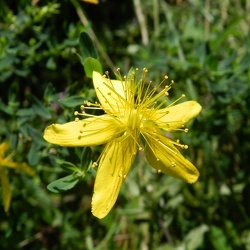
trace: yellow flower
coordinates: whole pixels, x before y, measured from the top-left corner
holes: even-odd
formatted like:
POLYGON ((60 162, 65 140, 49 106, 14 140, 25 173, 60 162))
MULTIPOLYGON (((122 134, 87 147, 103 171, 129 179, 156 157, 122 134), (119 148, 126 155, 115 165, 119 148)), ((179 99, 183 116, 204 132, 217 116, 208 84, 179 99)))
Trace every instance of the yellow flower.
POLYGON ((147 69, 143 69, 142 75, 139 80, 138 69, 132 70, 122 79, 119 68, 118 73, 121 80, 110 80, 107 71, 105 76, 93 71, 93 82, 99 103, 91 103, 87 101, 81 107, 82 112, 74 112, 78 116, 80 115, 88 117, 84 119, 75 118, 75 121, 64 124, 53 124, 45 129, 44 139, 49 142, 63 146, 92 146, 106 144, 98 160, 93 166, 99 165, 96 178, 92 203, 92 212, 96 217, 101 218, 105 217, 116 202, 121 186, 127 175, 133 162, 138 150, 143 151, 150 165, 158 171, 179 179, 192 183, 196 181, 199 175, 198 170, 187 160, 181 155, 176 146, 186 150, 187 146, 179 143, 181 142, 171 140, 167 135, 167 133, 179 130, 187 131, 185 124, 198 115, 202 107, 196 101, 189 101, 174 105, 178 100, 184 97, 183 95, 170 105, 166 106, 168 91, 173 86, 173 81, 168 85, 162 87, 167 77, 156 87, 152 87, 152 82, 147 83, 146 80, 147 69), (85 113, 89 109, 100 109, 104 111, 104 114, 98 116, 85 113))
POLYGON ((0 144, 0 180, 2 187, 2 194, 4 209, 6 213, 9 209, 12 195, 10 182, 9 181, 8 174, 5 170, 4 168, 6 167, 18 170, 25 172, 30 175, 34 175, 34 170, 33 170, 25 163, 17 163, 12 161, 12 155, 5 156, 7 151, 9 150, 9 144, 6 142, 4 142, 0 144))

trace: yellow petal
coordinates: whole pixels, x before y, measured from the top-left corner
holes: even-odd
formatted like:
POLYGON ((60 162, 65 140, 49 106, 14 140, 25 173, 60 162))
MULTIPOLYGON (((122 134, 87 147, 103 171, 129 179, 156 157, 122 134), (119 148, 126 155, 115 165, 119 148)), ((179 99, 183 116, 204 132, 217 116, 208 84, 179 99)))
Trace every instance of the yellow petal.
POLYGON ((124 110, 125 106, 125 94, 124 85, 122 81, 116 80, 111 80, 107 78, 105 78, 99 73, 94 71, 93 74, 93 82, 96 92, 98 99, 102 106, 105 110, 109 110, 112 112, 119 112, 120 110, 124 110))
POLYGON ((5 142, 4 142, 0 144, 0 158, 3 158, 5 154, 9 147, 9 143, 5 142))
POLYGON ((93 4, 98 4, 100 2, 97 0, 83 0, 81 1, 87 2, 93 4))
POLYGON ((186 181, 189 183, 194 183, 198 179, 199 175, 198 171, 193 164, 183 157, 177 149, 170 140, 163 135, 159 135, 151 134, 153 135, 146 134, 148 135, 144 135, 147 143, 145 147, 145 155, 150 165, 154 167, 158 172, 162 172, 173 177, 186 181))
POLYGON ((60 125, 61 124, 53 124, 46 128, 44 134, 44 139, 50 143, 57 144, 63 146, 70 146, 77 147, 101 145, 107 142, 119 134, 122 128, 115 118, 104 115, 101 116, 93 117, 78 121, 74 121, 60 125))
POLYGON ((7 157, 3 159, 1 159, 1 165, 7 167, 15 169, 17 169, 19 165, 18 164, 18 163, 11 161, 11 159, 7 157))
POLYGON ((5 212, 7 212, 9 210, 11 199, 12 194, 11 192, 11 188, 8 177, 7 173, 2 169, 0 167, 0 178, 1 182, 2 190, 3 203, 5 212))
POLYGON ((194 118, 199 114, 201 110, 201 105, 194 101, 188 101, 170 107, 158 110, 157 110, 153 116, 153 121, 154 119, 158 126, 166 131, 171 131, 175 129, 180 128, 194 118))
POLYGON ((32 177, 35 173, 35 171, 26 163, 18 163, 18 167, 17 169, 21 171, 26 173, 27 174, 31 175, 32 177))
POLYGON ((124 138, 120 137, 107 144, 102 155, 98 169, 94 189, 94 193, 92 201, 92 211, 93 215, 101 219, 107 215, 115 203, 120 190, 121 186, 127 175, 134 160, 135 154, 136 156, 137 146, 134 140, 130 137, 124 138))

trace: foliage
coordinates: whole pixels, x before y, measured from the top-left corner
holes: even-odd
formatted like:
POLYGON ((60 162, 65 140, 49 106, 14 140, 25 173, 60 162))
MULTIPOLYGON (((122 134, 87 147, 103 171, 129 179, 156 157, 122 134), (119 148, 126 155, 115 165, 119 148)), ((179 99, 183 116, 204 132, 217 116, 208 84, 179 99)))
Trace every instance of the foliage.
MULTIPOLYGON (((31 176, 10 170, 9 177, 12 188, 12 199, 10 209, 6 214, 0 206, 0 232, 1 249, 149 249, 162 250, 183 249, 187 250, 204 249, 250 249, 250 205, 250 172, 248 167, 250 146, 249 114, 250 96, 250 42, 249 21, 250 4, 248 0, 198 1, 147 0, 143 1, 100 1, 99 5, 93 5, 75 0, 34 1, 0 2, 0 113, 0 133, 1 143, 9 140, 14 162, 26 162, 37 174, 31 176), (103 70, 109 70, 112 75, 115 67, 120 67, 122 72, 126 72, 131 66, 149 69, 150 79, 157 84, 166 73, 176 82, 169 99, 175 99, 182 93, 202 104, 203 110, 200 116, 190 125, 191 129, 187 135, 175 134, 178 138, 190 146, 185 155, 198 167, 201 174, 199 181, 192 185, 155 173, 139 155, 122 189, 115 208, 104 220, 98 220, 91 215, 90 203, 92 195, 95 171, 89 169, 89 162, 82 148, 63 148, 46 143, 42 137, 45 126, 54 122, 63 123, 74 119, 74 113, 85 100, 95 101, 90 75, 82 69, 87 57, 101 61, 103 70), (76 173, 80 173, 74 186, 64 192, 54 193, 47 189, 47 185, 68 175, 76 173), (82 31, 87 31, 97 48, 97 52, 91 46, 83 47, 82 39, 89 39, 80 35, 82 31)), ((93 149, 91 160, 97 157, 101 149, 93 149)))

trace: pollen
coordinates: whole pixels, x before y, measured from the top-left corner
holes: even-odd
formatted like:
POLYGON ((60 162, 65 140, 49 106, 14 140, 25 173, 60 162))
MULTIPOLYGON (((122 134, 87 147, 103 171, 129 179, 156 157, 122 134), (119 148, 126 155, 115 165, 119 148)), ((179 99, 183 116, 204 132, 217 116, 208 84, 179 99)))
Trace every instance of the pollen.
POLYGON ((176 163, 175 162, 171 162, 171 166, 174 167, 176 167, 176 163))
POLYGON ((97 162, 93 162, 92 164, 92 168, 94 168, 98 166, 98 163, 97 162))

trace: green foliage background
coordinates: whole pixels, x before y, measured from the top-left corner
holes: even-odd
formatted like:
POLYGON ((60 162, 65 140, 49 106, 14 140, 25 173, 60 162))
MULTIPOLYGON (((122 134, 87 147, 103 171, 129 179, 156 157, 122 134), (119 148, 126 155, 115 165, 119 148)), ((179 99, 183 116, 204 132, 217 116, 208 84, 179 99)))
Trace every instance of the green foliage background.
MULTIPOLYGON (((250 139, 250 25, 250 0, 236 0, 216 1, 206 0, 170 0, 120 1, 112 0, 100 1, 100 5, 93 5, 75 0, 35 1, 22 0, 18 1, 0 1, 0 133, 1 141, 8 140, 11 144, 15 161, 26 162, 37 172, 34 178, 8 169, 13 193, 11 208, 6 214, 0 206, 0 235, 1 249, 63 249, 96 250, 108 249, 199 250, 212 249, 219 250, 250 249, 250 170, 249 165, 250 139), (149 77, 155 82, 160 81, 166 73, 177 82, 170 95, 174 99, 184 92, 189 99, 197 100, 203 107, 201 115, 192 123, 188 134, 175 135, 190 146, 184 153, 202 173, 197 183, 190 185, 167 176, 156 174, 144 159, 143 155, 139 155, 121 191, 115 207, 105 219, 99 220, 92 216, 90 206, 96 170, 90 171, 73 189, 57 194, 46 189, 49 183, 66 175, 58 160, 68 161, 78 166, 82 162, 80 149, 58 147, 45 142, 42 137, 45 127, 54 122, 63 123, 74 119, 74 112, 84 100, 94 100, 95 96, 91 81, 86 76, 79 57, 79 36, 82 31, 86 31, 96 44, 104 70, 112 72, 119 66, 124 74, 131 66, 149 69, 149 77)), ((101 148, 93 148, 94 159, 101 148)))

